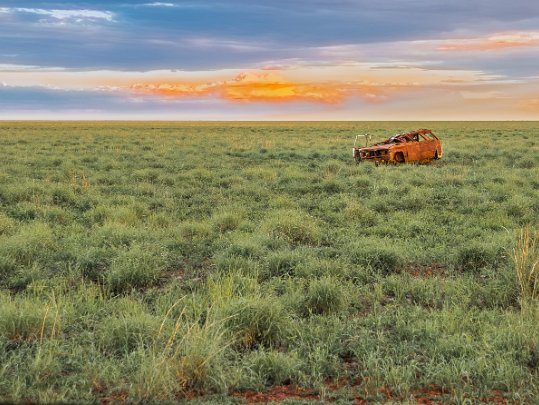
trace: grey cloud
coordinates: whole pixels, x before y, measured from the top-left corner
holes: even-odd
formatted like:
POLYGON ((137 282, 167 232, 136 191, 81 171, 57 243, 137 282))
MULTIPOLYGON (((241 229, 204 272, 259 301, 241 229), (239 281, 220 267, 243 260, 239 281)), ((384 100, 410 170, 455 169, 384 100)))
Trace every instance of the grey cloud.
MULTIPOLYGON (((148 70, 153 69, 215 69, 231 67, 255 67, 271 62, 277 63, 295 58, 315 63, 332 63, 335 59, 319 51, 325 46, 353 44, 372 47, 356 52, 352 46, 349 54, 342 56, 351 60, 370 58, 374 61, 402 60, 409 61, 417 57, 429 60, 429 54, 418 54, 413 50, 383 47, 377 52, 375 47, 388 42, 442 38, 451 35, 472 35, 497 31, 508 31, 539 27, 539 2, 518 0, 510 2, 486 0, 456 0, 452 2, 433 2, 429 0, 394 0, 377 2, 364 0, 274 0, 270 2, 260 0, 194 1, 165 0, 161 2, 137 1, 127 3, 123 1, 65 2, 39 2, 39 9, 33 7, 34 1, 6 0, 3 9, 44 10, 51 19, 55 10, 72 10, 63 17, 74 16, 82 10, 94 10, 104 17, 114 13, 115 24, 70 28, 29 24, 25 21, 9 20, 0 24, 0 48, 4 54, 18 54, 9 58, 9 62, 27 65, 52 65, 73 68, 99 68, 148 70)), ((510 67, 500 61, 496 64, 502 70, 510 67)), ((8 63, 7 58, 0 56, 0 62, 8 63)), ((479 54, 478 60, 488 59, 479 54)))

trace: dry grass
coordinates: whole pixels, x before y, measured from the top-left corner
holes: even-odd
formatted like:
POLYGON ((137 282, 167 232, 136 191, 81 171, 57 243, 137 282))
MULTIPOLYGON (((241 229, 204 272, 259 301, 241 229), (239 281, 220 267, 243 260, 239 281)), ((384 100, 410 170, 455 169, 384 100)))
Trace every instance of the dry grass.
POLYGON ((517 235, 517 239, 513 254, 513 260, 520 289, 521 307, 523 308, 532 303, 539 297, 539 279, 538 275, 539 265, 539 252, 538 248, 539 232, 528 224, 521 228, 517 235))

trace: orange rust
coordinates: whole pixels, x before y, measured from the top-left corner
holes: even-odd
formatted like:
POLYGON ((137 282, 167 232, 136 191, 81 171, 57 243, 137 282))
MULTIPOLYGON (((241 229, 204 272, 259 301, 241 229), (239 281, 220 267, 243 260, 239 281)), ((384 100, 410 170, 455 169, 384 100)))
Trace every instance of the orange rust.
POLYGON ((353 156, 358 163, 364 160, 369 160, 374 161, 377 165, 381 163, 391 163, 396 164, 400 163, 423 162, 428 162, 442 157, 442 147, 440 139, 430 130, 426 129, 419 129, 408 133, 395 135, 382 142, 366 147, 353 147, 353 156))

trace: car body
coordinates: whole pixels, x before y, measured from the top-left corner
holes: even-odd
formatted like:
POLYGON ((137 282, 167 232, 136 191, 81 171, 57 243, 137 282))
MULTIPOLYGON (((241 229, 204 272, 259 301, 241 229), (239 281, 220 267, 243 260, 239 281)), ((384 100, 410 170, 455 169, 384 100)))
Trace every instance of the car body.
POLYGON ((426 129, 419 129, 414 131, 393 136, 382 142, 366 147, 353 147, 353 156, 358 163, 367 160, 373 161, 377 164, 384 163, 393 163, 428 162, 442 157, 442 147, 440 139, 430 130, 426 129))

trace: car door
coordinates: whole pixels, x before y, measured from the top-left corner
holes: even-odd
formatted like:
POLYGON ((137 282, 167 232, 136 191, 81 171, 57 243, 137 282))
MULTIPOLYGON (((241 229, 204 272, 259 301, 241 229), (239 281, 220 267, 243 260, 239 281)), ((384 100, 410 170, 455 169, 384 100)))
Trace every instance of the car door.
POLYGON ((434 139, 432 139, 427 135, 419 134, 419 143, 418 141, 419 146, 418 148, 419 160, 432 159, 434 155, 436 148, 436 143, 434 139))
POLYGON ((420 159, 420 142, 419 142, 415 140, 411 140, 406 143, 406 150, 407 154, 406 159, 407 162, 412 161, 416 161, 420 159))

